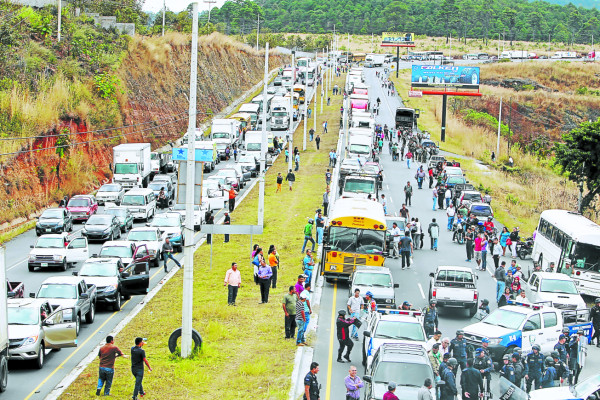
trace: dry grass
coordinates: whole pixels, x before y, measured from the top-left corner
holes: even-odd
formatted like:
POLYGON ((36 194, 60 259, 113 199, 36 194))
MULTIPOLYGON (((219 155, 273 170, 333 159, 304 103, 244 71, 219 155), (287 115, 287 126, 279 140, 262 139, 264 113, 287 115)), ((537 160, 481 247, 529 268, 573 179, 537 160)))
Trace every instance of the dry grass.
MULTIPOLYGON (((247 258, 251 250, 249 237, 232 235, 230 244, 222 244, 220 235, 214 238, 213 267, 209 268, 210 248, 203 244, 195 255, 194 311, 193 325, 202 335, 204 342, 202 349, 194 359, 184 360, 169 354, 166 342, 171 331, 181 325, 182 271, 178 272, 131 323, 116 337, 116 344, 124 350, 130 347, 134 337, 141 336, 149 338, 146 351, 154 372, 146 375, 144 386, 154 399, 213 399, 217 397, 223 400, 252 399, 262 400, 287 399, 295 349, 295 342, 284 340, 283 318, 280 301, 288 286, 294 283, 300 270, 302 230, 306 220, 320 206, 322 193, 325 189, 324 171, 328 163, 328 149, 336 145, 337 134, 322 135, 321 150, 317 152, 313 142, 309 142, 306 152, 301 152, 301 163, 293 193, 284 188, 283 193, 275 193, 277 173, 288 170, 284 157, 279 157, 265 177, 265 225, 264 234, 253 239, 267 249, 272 242, 277 245, 281 260, 277 289, 271 290, 270 304, 258 306, 259 288, 251 282, 252 268, 247 258), (238 261, 244 284, 238 295, 237 307, 225 307, 227 292, 221 280, 232 261, 238 261)), ((97 378, 97 362, 93 362, 62 395, 60 399, 87 399, 94 396, 97 378)), ((258 189, 257 185, 232 214, 232 224, 256 224, 258 189)), ((133 388, 133 379, 129 372, 128 360, 118 360, 116 378, 111 392, 117 398, 128 398, 133 388)), ((336 96, 319 121, 326 117, 331 123, 330 132, 336 132, 341 96, 336 96)), ((301 123, 295 133, 295 143, 302 143, 303 127, 301 123)))

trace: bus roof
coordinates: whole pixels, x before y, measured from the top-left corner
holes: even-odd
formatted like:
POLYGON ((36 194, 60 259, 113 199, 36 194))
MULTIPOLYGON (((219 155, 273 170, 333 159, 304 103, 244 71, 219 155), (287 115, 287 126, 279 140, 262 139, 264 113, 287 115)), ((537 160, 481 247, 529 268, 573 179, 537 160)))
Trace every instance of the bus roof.
POLYGON ((367 199, 351 198, 341 198, 336 201, 333 208, 330 213, 329 220, 330 226, 335 221, 342 220, 342 225, 336 223, 336 226, 343 226, 362 227, 368 229, 373 229, 374 225, 382 225, 385 230, 386 221, 382 205, 379 202, 367 199), (347 222, 346 218, 353 218, 355 223, 347 222))
POLYGON ((565 233, 575 241, 578 242, 594 244, 600 244, 600 226, 582 215, 565 210, 554 209, 543 211, 540 216, 551 224, 565 233))

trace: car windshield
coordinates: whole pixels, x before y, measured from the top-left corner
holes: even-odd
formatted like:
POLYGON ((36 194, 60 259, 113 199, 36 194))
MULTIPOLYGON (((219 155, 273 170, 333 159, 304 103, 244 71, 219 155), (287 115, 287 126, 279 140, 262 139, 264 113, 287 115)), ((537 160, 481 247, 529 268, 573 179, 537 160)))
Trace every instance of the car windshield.
POLYGON ((573 392, 577 397, 586 398, 591 394, 597 391, 600 384, 600 375, 596 374, 585 380, 577 384, 573 388, 573 392))
POLYGON ((433 372, 431 366, 427 363, 420 364, 400 362, 379 362, 373 376, 373 382, 386 384, 392 381, 396 382, 397 386, 403 386, 420 387, 425 378, 430 378, 433 382, 434 380, 433 372))
POLYGON ((162 189, 163 189, 167 190, 166 183, 160 182, 153 183, 155 182, 148 184, 148 188, 152 189, 154 191, 159 191, 162 189))
POLYGON ((57 219, 55 218, 62 219, 63 217, 63 210, 55 209, 49 209, 44 211, 42 215, 41 214, 40 219, 57 219))
POLYGON ((79 272, 79 276, 87 276, 108 277, 117 276, 118 272, 116 263, 85 262, 79 272))
POLYGON ((89 205, 89 200, 87 199, 71 199, 68 203, 68 207, 88 207, 89 205))
POLYGON ((108 247, 103 247, 99 253, 101 257, 111 257, 128 258, 132 258, 133 254, 131 246, 106 246, 108 247))
POLYGON ((216 139, 221 138, 225 138, 225 139, 229 138, 229 134, 227 133, 213 133, 212 136, 216 139))
POLYGON ((352 252, 364 254, 382 254, 384 243, 384 231, 366 230, 353 228, 337 227, 331 227, 329 241, 332 251, 348 252, 352 252))
POLYGON ((577 289, 573 281, 569 280, 545 279, 544 278, 541 282, 540 292, 554 293, 571 294, 575 295, 578 294, 577 289))
POLYGON ((151 226, 158 227, 180 227, 181 225, 179 217, 177 213, 177 217, 173 216, 169 216, 157 215, 153 220, 151 224, 151 226))
POLYGON ((248 163, 255 164, 256 162, 255 158, 252 156, 243 156, 239 159, 239 163, 248 163))
POLYGON ((283 117, 287 116, 287 113, 285 112, 277 111, 279 112, 275 112, 274 111, 273 116, 278 117, 283 117))
POLYGON ((465 193, 463 197, 463 200, 467 200, 471 201, 472 200, 481 201, 481 195, 477 193, 465 193))
POLYGON ((35 325, 39 323, 40 312, 38 308, 26 307, 8 307, 8 325, 35 325))
POLYGON ((99 188, 98 192, 119 192, 121 189, 120 185, 112 184, 106 184, 99 188))
POLYGON ((374 334, 375 338, 379 338, 401 340, 426 341, 423 331, 419 323, 412 323, 400 321, 388 321, 380 320, 374 334))
POLYGON ((379 167, 375 165, 364 165, 362 168, 363 171, 370 174, 378 174, 379 172, 379 167))
POLYGON ((138 165, 134 163, 120 163, 115 165, 115 168, 114 173, 117 174, 137 174, 138 172, 138 165))
POLYGON ((63 248, 65 247, 65 243, 63 238, 61 237, 45 237, 41 236, 38 240, 35 246, 37 248, 63 248))
POLYGON ((447 178, 447 183, 454 184, 466 183, 466 182, 465 178, 461 176, 451 175, 447 178))
POLYGON ((45 298, 68 299, 77 299, 77 294, 76 285, 66 284, 43 284, 40 289, 38 293, 37 298, 45 298))
POLYGON ((153 230, 141 230, 139 231, 131 231, 128 236, 128 240, 133 241, 157 241, 158 239, 157 232, 153 230))
POLYGON ((470 210, 472 212, 477 213, 481 213, 486 215, 491 213, 490 207, 486 205, 473 205, 470 210))
POLYGON ((142 195, 125 195, 123 198, 121 205, 127 205, 140 206, 144 205, 144 196, 142 195))
POLYGON ((349 148, 349 152, 353 153, 364 154, 369 154, 370 152, 370 146, 366 145, 358 144, 350 144, 349 148))
POLYGON ((343 190, 347 192, 362 193, 375 193, 375 182, 373 181, 362 179, 346 179, 343 190))
POLYGON ((363 286, 372 286, 391 287, 392 284, 390 275, 381 273, 356 272, 354 276, 354 280, 353 284, 363 286))
POLYGON ((113 208, 107 209, 105 207, 104 212, 109 215, 113 215, 119 217, 126 217, 127 213, 127 211, 128 210, 124 209, 113 208))
POLYGON ((527 315, 504 309, 495 309, 492 313, 482 320, 483 323, 491 325, 503 327, 509 329, 516 330, 520 329, 521 326, 527 315))
POLYGON ((91 225, 110 225, 112 222, 113 215, 92 215, 85 224, 86 226, 91 225))
POLYGON ((216 147, 217 147, 217 150, 221 150, 224 151, 228 146, 228 144, 224 143, 218 143, 216 147))
POLYGON ((246 147, 248 151, 260 151, 261 149, 261 143, 247 143, 247 145, 246 147))

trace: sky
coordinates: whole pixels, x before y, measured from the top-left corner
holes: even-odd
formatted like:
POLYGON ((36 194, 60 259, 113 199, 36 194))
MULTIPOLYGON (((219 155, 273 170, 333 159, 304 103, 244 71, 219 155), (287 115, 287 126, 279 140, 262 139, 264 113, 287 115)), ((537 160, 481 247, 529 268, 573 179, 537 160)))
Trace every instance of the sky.
MULTIPOLYGON (((166 0, 166 5, 168 10, 175 12, 179 12, 187 8, 187 6, 193 1, 189 0, 166 0)), ((143 8, 144 11, 154 12, 161 11, 165 0, 145 0, 143 8)), ((208 3, 204 3, 203 0, 198 0, 198 6, 200 12, 207 10, 209 5, 208 3)), ((211 7, 220 7, 224 4, 225 0, 216 0, 216 3, 210 3, 211 7)))

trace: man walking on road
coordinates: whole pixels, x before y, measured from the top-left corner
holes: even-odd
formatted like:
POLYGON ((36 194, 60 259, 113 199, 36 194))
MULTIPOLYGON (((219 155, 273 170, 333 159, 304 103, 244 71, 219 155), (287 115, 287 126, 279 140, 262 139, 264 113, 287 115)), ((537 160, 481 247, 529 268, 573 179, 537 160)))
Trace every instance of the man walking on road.
POLYGON ((294 286, 290 286, 287 294, 284 295, 282 303, 282 307, 285 315, 284 323, 285 329, 285 339, 295 338, 296 324, 296 304, 298 300, 298 296, 296 294, 294 286))
MULTIPOLYGON (((229 225, 231 224, 231 220, 230 216, 228 212, 225 212, 224 215, 224 220, 223 225, 229 225)), ((228 243, 229 241, 229 234, 225 234, 224 237, 224 243, 228 243)))
POLYGON ((399 246, 401 235, 401 231, 396 222, 393 222, 393 227, 391 231, 391 234, 393 238, 393 244, 392 251, 390 254, 394 259, 398 259, 399 257, 399 246))
POLYGON ((349 370, 349 375, 345 378, 344 382, 347 390, 346 395, 346 400, 360 400, 360 388, 364 387, 364 383, 357 375, 357 370, 356 366, 352 365, 349 370))
POLYGON ((436 306, 438 301, 435 299, 430 299, 430 305, 424 309, 423 314, 424 312, 424 321, 423 319, 424 329, 427 337, 434 334, 438 328, 438 315, 436 306))
POLYGON ((466 250, 467 258, 465 261, 470 262, 473 257, 473 253, 474 245, 475 234, 472 226, 470 224, 465 235, 466 250))
MULTIPOLYGON (((354 289, 354 295, 348 299, 347 303, 347 307, 349 312, 351 316, 358 319, 360 316, 361 310, 364 309, 364 301, 360 293, 360 289, 354 289)), ((355 326, 353 326, 352 333, 351 337, 358 341, 358 328, 355 326)))
POLYGON ((355 318, 346 319, 346 310, 339 310, 338 314, 338 318, 336 322, 337 332, 337 336, 339 344, 337 362, 344 362, 342 358, 345 348, 347 353, 343 357, 349 362, 351 362, 350 355, 352 349, 354 345, 350 338, 349 331, 349 327, 353 325, 353 329, 357 329, 354 324, 355 318))
POLYGON ((231 187, 229 191, 229 212, 233 212, 235 207, 235 198, 237 193, 233 187, 231 187))
POLYGON ((231 267, 226 273, 224 284, 228 289, 228 305, 235 306, 235 302, 237 297, 238 290, 241 286, 241 274, 237 267, 237 263, 232 262, 231 267))
POLYGON ((99 376, 96 394, 98 396, 100 395, 102 387, 104 386, 104 395, 109 397, 114 375, 114 368, 115 360, 118 356, 127 358, 118 347, 114 345, 114 338, 110 335, 106 337, 106 344, 99 349, 98 356, 100 360, 99 367, 99 376))
POLYGON ((468 367, 462 371, 460 381, 463 399, 478 399, 480 394, 484 392, 482 376, 480 372, 473 367, 473 360, 469 359, 467 362, 468 367))
POLYGON ((145 343, 141 337, 137 337, 135 340, 135 346, 131 348, 131 367, 132 373, 135 378, 135 383, 132 400, 138 400, 138 395, 143 396, 147 394, 143 389, 143 385, 142 385, 144 374, 144 364, 148 367, 148 371, 151 372, 152 370, 146 358, 145 352, 142 348, 145 343))
POLYGON ((181 268, 181 265, 177 259, 173 257, 172 252, 173 254, 173 247, 171 243, 170 242, 170 238, 167 237, 164 243, 163 243, 161 252, 163 257, 164 267, 164 271, 168 273, 167 263, 169 259, 173 260, 178 267, 181 268))
POLYGON ((413 188, 408 180, 407 183, 404 188, 405 198, 405 204, 407 204, 410 206, 412 206, 412 202, 411 200, 413 192, 413 188))
POLYGON ((505 287, 505 281, 506 273, 504 269, 505 262, 504 264, 504 262, 500 264, 500 266, 495 270, 494 275, 495 280, 496 278, 497 284, 497 295, 496 293, 497 302, 499 301, 501 296, 503 295, 505 287))
POLYGON ((456 378, 455 378, 458 365, 458 361, 454 358, 450 358, 445 369, 441 372, 441 379, 445 381, 446 384, 442 386, 441 391, 441 395, 440 400, 454 400, 458 392, 456 385, 456 378))
POLYGON ((435 218, 433 218, 431 223, 429 224, 428 231, 431 241, 431 249, 437 251, 438 247, 439 230, 439 226, 437 223, 435 218))
POLYGON ((448 231, 452 231, 453 227, 453 223, 456 212, 456 211, 452 203, 450 203, 450 204, 446 211, 447 213, 448 220, 447 225, 447 229, 448 231))
POLYGON ((290 169, 285 179, 289 182, 289 190, 292 191, 292 187, 294 182, 295 182, 295 175, 292 171, 292 169, 290 169))
MULTIPOLYGON (((466 368, 467 354, 467 343, 464 337, 464 330, 456 330, 456 337, 453 339, 451 341, 449 350, 452 355, 458 362, 462 372, 466 368)), ((458 372, 458 370, 455 371, 458 372)))
POLYGON ((410 261, 411 255, 414 250, 412 240, 410 237, 410 231, 405 231, 403 236, 399 239, 401 258, 402 256, 402 269, 404 270, 406 264, 406 268, 410 268, 410 261))

